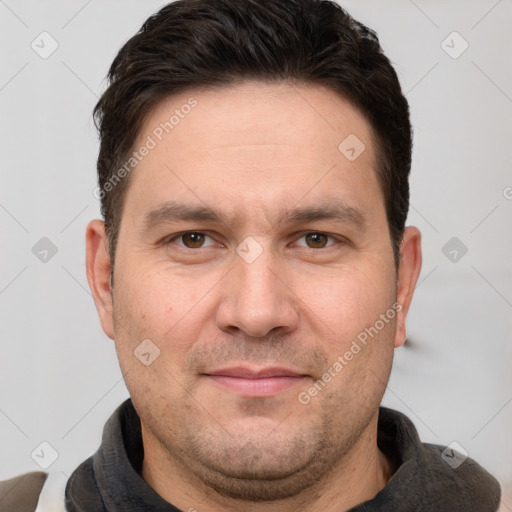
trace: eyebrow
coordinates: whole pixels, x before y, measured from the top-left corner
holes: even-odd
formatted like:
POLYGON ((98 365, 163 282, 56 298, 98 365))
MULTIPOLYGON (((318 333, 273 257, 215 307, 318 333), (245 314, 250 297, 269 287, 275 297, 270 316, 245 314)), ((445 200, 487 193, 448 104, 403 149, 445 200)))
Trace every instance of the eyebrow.
POLYGON ((166 222, 179 221, 206 221, 222 223, 221 217, 208 207, 202 206, 192 206, 176 202, 164 202, 156 208, 148 212, 144 216, 143 225, 145 230, 149 231, 166 222))
MULTIPOLYGON (((361 230, 367 226, 367 219, 365 215, 360 209, 342 202, 317 207, 311 207, 295 208, 280 214, 278 223, 295 224, 334 219, 347 224, 351 224, 361 230)), ((161 204, 156 208, 147 212, 144 216, 142 225, 145 231, 150 231, 162 224, 179 221, 202 222, 213 222, 221 224, 227 224, 226 220, 219 214, 207 206, 195 206, 173 201, 169 201, 161 204)))
POLYGON ((366 227, 367 221, 365 214, 360 209, 342 202, 338 202, 319 207, 307 207, 294 209, 285 213, 283 217, 283 221, 292 224, 311 222, 322 220, 337 220, 347 224, 351 224, 361 230, 366 227))

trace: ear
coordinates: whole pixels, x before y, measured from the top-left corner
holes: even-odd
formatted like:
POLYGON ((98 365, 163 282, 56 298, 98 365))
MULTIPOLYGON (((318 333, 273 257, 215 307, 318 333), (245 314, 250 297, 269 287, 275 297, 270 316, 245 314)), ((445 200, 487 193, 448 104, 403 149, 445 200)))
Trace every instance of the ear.
POLYGON ((88 282, 90 287, 103 330, 109 338, 114 339, 114 329, 112 312, 113 308, 110 281, 111 264, 107 248, 108 245, 103 221, 96 219, 89 222, 86 231, 86 270, 88 282))
POLYGON ((422 261, 421 246, 421 233, 417 228, 412 226, 405 229, 403 239, 400 248, 400 259, 398 272, 397 293, 397 300, 401 305, 401 309, 398 313, 397 318, 397 326, 394 344, 395 348, 400 347, 406 341, 406 318, 412 299, 421 268, 422 261))

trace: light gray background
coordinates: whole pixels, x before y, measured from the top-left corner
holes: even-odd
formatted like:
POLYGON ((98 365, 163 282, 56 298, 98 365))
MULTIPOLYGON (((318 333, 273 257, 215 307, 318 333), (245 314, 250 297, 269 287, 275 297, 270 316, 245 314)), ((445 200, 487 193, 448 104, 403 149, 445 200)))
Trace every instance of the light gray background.
MULTIPOLYGON (((408 320, 408 331, 414 347, 398 349, 384 404, 405 412, 415 423, 424 441, 445 444, 455 441, 499 479, 505 489, 501 511, 512 510, 512 172, 512 0, 416 1, 351 0, 342 2, 349 12, 378 32, 382 46, 395 65, 411 107, 415 138, 411 186, 411 209, 408 223, 419 227, 423 235, 423 269, 408 320), (444 245, 455 236, 467 247, 467 253, 453 262, 443 252, 444 245), (457 31, 470 47, 455 59, 465 42, 452 32, 457 31)), ((101 330, 86 279, 84 234, 87 221, 99 216, 99 205, 92 192, 96 185, 95 164, 98 144, 90 113, 104 87, 105 72, 120 47, 163 2, 151 1, 0 1, 0 131, 1 157, 0 230, 1 257, 0 296, 1 355, 0 364, 0 479, 38 468, 30 454, 45 440, 58 452, 58 459, 49 467, 50 477, 39 510, 59 510, 58 499, 69 473, 98 447, 104 421, 127 396, 111 342, 101 330), (46 30, 60 45, 48 59, 41 58, 30 46, 46 30), (59 251, 44 264, 32 253, 32 246, 47 236, 59 251)))

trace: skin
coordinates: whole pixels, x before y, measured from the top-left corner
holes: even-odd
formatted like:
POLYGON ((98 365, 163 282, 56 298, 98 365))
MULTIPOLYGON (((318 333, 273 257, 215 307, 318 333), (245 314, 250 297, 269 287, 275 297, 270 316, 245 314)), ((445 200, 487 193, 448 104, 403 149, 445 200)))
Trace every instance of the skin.
POLYGON ((378 409, 388 380, 395 348, 402 345, 406 336, 405 320, 421 267, 420 233, 414 226, 405 229, 398 275, 395 270, 383 196, 376 174, 375 146, 370 126, 357 109, 335 92, 320 85, 280 83, 246 82, 214 89, 192 90, 165 99, 150 112, 134 147, 141 146, 154 129, 192 96, 198 104, 132 171, 123 211, 115 263, 114 288, 108 287, 111 268, 103 221, 93 219, 87 227, 87 274, 104 332, 113 340, 130 395, 141 419, 145 455, 141 475, 156 492, 182 510, 219 511, 293 511, 303 508, 312 511, 345 510, 373 497, 384 487, 396 468, 376 444, 378 409), (291 369, 302 376, 284 389, 269 396, 248 396, 221 385, 212 375, 218 369, 244 365, 253 369, 276 367, 291 369), (397 301, 403 309, 306 405, 298 400, 350 347, 357 335, 372 325, 397 301), (222 220, 170 220, 149 230, 144 227, 144 214, 166 201, 213 209, 222 220), (342 202, 361 212, 365 225, 356 225, 352 218, 290 219, 290 212, 299 208, 323 208, 342 202), (337 148, 348 134, 355 134, 367 147, 355 161, 349 161, 337 148), (136 347, 147 337, 160 349, 160 356, 147 367, 133 354, 136 347), (235 251, 248 236, 257 241, 262 253, 250 264, 235 251), (205 233, 205 238, 175 236, 189 231, 205 233))

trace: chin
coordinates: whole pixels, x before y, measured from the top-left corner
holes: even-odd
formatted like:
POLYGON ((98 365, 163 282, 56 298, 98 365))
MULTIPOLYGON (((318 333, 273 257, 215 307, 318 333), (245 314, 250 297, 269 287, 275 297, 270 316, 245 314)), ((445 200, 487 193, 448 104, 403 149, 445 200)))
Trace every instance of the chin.
POLYGON ((221 464, 211 460, 204 461, 200 477, 202 481, 215 490, 219 495, 237 500, 243 500, 256 502, 281 500, 299 495, 320 480, 324 473, 316 462, 314 457, 306 458, 291 454, 287 457, 284 453, 276 454, 249 442, 236 453, 238 458, 232 465, 225 462, 221 464))
MULTIPOLYGON (((237 423, 236 436, 227 434, 219 438, 209 435, 206 441, 204 434, 190 434, 186 443, 188 460, 194 460, 193 471, 202 482, 215 490, 218 494, 231 499, 253 501, 276 501, 299 495, 324 477, 326 472, 332 468, 334 451, 322 435, 314 435, 314 432, 321 433, 316 429, 310 429, 308 435, 297 425, 294 430, 279 431, 279 424, 273 421, 273 430, 252 428, 249 434, 243 427, 246 422, 241 421, 237 423)), ((265 420, 265 427, 270 424, 269 420, 265 420)))
POLYGON ((278 480, 254 480, 226 478, 219 476, 211 479, 208 483, 219 495, 224 497, 239 501, 260 502, 274 502, 301 495, 307 492, 308 488, 314 485, 318 479, 313 480, 306 475, 293 474, 289 477, 278 480))

